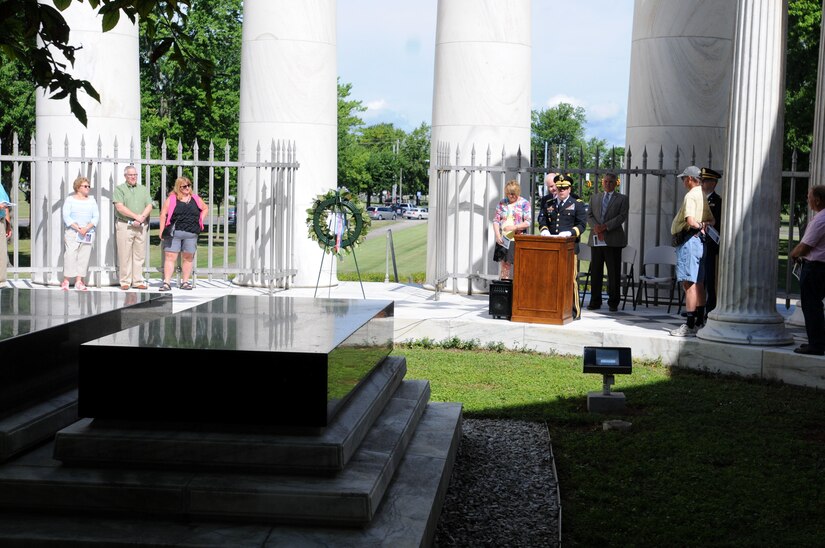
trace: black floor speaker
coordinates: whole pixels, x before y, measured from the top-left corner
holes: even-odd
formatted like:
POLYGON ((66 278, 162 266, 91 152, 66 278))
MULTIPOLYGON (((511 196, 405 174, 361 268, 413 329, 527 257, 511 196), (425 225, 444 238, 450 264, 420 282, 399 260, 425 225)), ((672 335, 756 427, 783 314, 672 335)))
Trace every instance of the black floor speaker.
POLYGON ((489 295, 489 315, 498 318, 510 319, 512 312, 512 293, 513 289, 511 280, 499 280, 490 282, 489 295))

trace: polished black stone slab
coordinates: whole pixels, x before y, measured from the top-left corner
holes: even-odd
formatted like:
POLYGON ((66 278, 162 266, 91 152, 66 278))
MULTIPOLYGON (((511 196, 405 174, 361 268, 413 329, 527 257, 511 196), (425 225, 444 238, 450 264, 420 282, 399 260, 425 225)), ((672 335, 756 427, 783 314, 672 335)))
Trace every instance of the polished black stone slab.
POLYGON ((5 288, 0 291, 0 417, 74 388, 77 383, 78 351, 80 344, 139 324, 150 319, 172 314, 172 299, 166 295, 134 292, 64 291, 48 289, 5 288))
POLYGON ((394 303, 387 301, 241 296, 228 295, 178 313, 81 345, 79 377, 79 416, 106 420, 135 421, 174 425, 191 422, 222 424, 311 427, 325 427, 358 385, 392 351, 394 303))

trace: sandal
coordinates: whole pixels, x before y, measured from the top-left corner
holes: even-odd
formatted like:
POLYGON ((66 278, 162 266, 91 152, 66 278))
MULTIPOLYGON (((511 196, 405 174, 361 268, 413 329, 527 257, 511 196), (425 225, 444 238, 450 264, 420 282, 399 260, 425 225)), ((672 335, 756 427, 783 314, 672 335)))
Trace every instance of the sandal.
POLYGON ((171 289, 171 287, 169 283, 164 281, 161 286, 160 285, 159 291, 170 291, 171 289))
POLYGON ((181 283, 180 288, 180 289, 185 290, 191 290, 194 288, 193 287, 189 281, 181 283))

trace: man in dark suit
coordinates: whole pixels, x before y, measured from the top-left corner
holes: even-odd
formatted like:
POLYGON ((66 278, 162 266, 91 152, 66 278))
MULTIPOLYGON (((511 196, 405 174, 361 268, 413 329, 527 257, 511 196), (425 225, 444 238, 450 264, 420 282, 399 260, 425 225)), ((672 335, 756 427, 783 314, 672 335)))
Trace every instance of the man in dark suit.
MULTIPOLYGON (((706 306, 706 313, 710 313, 715 308, 717 301, 716 287, 717 265, 719 245, 707 237, 704 260, 705 282, 705 288, 707 293, 706 306)), ((721 174, 709 168, 701 168, 702 188, 715 221, 713 227, 721 233, 722 197, 714 191, 721 176, 721 174)))
POLYGON ((592 286, 591 301, 587 308, 591 310, 600 309, 602 301, 603 268, 607 265, 608 305, 610 311, 617 311, 620 300, 620 287, 622 250, 627 244, 627 236, 623 226, 628 217, 629 203, 627 196, 615 191, 618 180, 616 173, 606 173, 602 179, 603 192, 595 193, 591 198, 588 213, 588 221, 592 234, 590 243, 592 256, 591 269, 592 286))

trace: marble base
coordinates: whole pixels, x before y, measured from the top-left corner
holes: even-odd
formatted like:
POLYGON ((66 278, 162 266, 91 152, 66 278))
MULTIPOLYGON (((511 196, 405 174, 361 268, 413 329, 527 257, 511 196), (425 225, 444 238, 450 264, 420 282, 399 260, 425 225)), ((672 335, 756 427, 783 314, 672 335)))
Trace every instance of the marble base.
POLYGON ((730 321, 722 319, 716 313, 711 313, 704 327, 698 332, 697 337, 704 340, 734 344, 765 346, 780 346, 794 344, 793 336, 787 331, 783 318, 777 314, 775 318, 767 319, 763 322, 752 322, 730 321))
POLYGON ((72 390, 65 393, 11 414, 0 420, 0 463, 5 460, 49 439, 59 430, 77 420, 77 390, 72 390))
POLYGON ((121 518, 48 515, 42 513, 8 512, 0 513, 0 545, 51 546, 69 542, 85 546, 110 546, 114 545, 145 546, 167 545, 201 547, 252 546, 261 547, 294 546, 340 547, 387 546, 403 548, 431 545, 461 435, 461 405, 452 403, 429 403, 394 477, 372 522, 363 528, 307 527, 298 526, 194 522, 178 522, 155 519, 145 520, 135 516, 121 518))
POLYGON ((78 349, 82 343, 137 325, 147 320, 172 314, 172 297, 154 293, 122 292, 69 292, 13 288, 0 291, 0 355, 12 359, 4 359, 0 364, 0 417, 19 408, 33 405, 76 387, 77 379, 78 349))
POLYGON ((58 432, 55 438, 54 457, 67 465, 93 465, 148 467, 175 469, 261 470, 271 473, 331 474, 343 470, 400 384, 406 372, 406 361, 400 357, 390 356, 373 372, 329 425, 317 435, 275 435, 248 430, 237 432, 219 430, 211 431, 202 424, 179 430, 153 429, 149 425, 111 424, 100 425, 98 420, 84 419, 58 432))
POLYGON ((80 351, 79 378, 79 413, 81 417, 114 420, 172 423, 191 422, 279 426, 325 427, 357 387, 391 351, 393 340, 393 301, 240 296, 228 295, 183 311, 84 344, 80 351))

